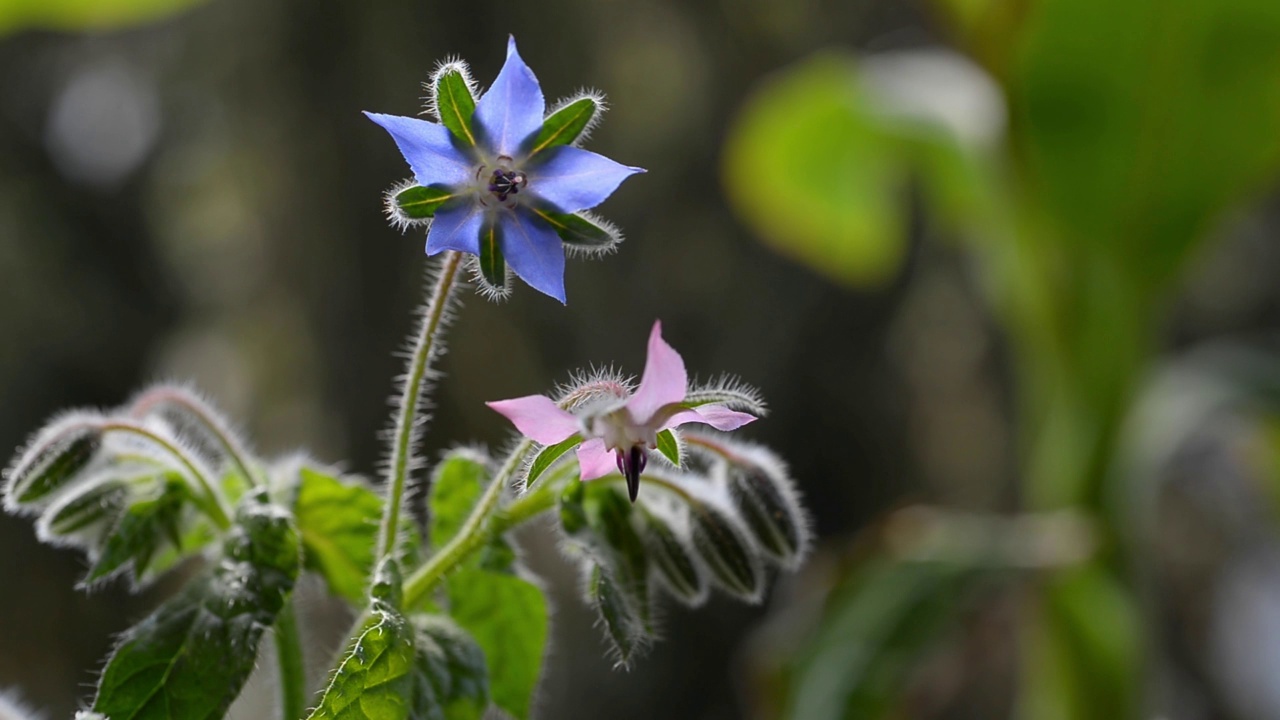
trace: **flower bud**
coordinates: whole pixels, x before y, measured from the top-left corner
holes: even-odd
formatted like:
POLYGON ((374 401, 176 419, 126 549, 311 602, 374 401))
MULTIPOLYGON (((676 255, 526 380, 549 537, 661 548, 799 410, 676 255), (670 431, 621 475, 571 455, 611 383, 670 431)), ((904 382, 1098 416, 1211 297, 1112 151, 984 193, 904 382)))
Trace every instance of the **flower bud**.
POLYGON ((711 504, 699 504, 691 507, 691 534, 694 548, 722 588, 749 602, 759 601, 763 588, 763 570, 757 556, 757 550, 736 522, 723 510, 711 504))
POLYGON ((40 506, 81 472, 97 454, 102 442, 102 432, 95 417, 91 418, 81 415, 74 415, 50 425, 38 435, 11 467, 7 474, 6 504, 11 511, 23 506, 40 506))
POLYGON ((790 565, 799 559, 808 541, 808 530, 795 496, 785 477, 767 472, 763 467, 741 466, 729 469, 727 485, 730 498, 742 517, 746 528, 765 551, 785 565, 790 565))
POLYGON ((619 664, 625 667, 638 651, 643 649, 647 636, 645 623, 632 600, 607 571, 597 565, 592 567, 588 588, 590 597, 598 612, 606 630, 606 635, 618 659, 619 664))
POLYGON ((677 532, 666 519, 655 514, 645 512, 644 541, 648 555, 658 576, 675 597, 688 605, 695 606, 706 600, 707 582, 688 544, 688 540, 677 532))

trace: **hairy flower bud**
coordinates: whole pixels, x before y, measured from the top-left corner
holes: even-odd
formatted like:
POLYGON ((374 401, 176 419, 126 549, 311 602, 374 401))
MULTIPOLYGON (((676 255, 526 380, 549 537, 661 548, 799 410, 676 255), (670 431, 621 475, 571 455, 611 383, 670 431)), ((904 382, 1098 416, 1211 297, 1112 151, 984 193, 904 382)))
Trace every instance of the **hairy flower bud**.
POLYGON ((776 476, 757 466, 731 467, 728 472, 727 487, 730 498, 742 516, 745 526, 762 548, 780 562, 788 566, 801 557, 808 541, 808 531, 798 504, 785 476, 776 476))
POLYGON ((691 535, 694 548, 721 587, 748 602, 759 602, 763 588, 763 570, 757 555, 757 550, 735 520, 725 511, 711 504, 699 504, 691 508, 691 535))
POLYGON ((690 546, 688 538, 669 523, 668 519, 652 512, 646 512, 643 538, 649 558, 663 583, 673 595, 692 607, 700 604, 706 599, 708 585, 690 546))
POLYGON ((90 464, 101 446, 102 435, 98 416, 75 412, 52 423, 39 433, 15 461, 7 472, 6 505, 11 512, 39 507, 45 504, 53 494, 65 486, 90 464))

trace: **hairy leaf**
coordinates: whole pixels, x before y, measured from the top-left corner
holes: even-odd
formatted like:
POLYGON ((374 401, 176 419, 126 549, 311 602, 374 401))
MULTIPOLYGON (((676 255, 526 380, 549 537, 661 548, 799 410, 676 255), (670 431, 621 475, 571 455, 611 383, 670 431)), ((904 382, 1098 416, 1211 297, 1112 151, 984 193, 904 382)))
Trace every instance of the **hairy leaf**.
POLYGON ((84 580, 85 584, 91 584, 129 566, 136 577, 142 577, 148 572, 152 560, 159 548, 166 543, 176 548, 183 546, 180 527, 185 504, 191 499, 189 487, 181 478, 169 475, 159 484, 152 496, 135 499, 123 512, 108 535, 100 553, 84 580))
POLYGON ((472 451, 460 450, 448 454, 436 468, 431 484, 429 499, 430 530, 429 535, 432 546, 438 549, 448 543, 461 528, 479 497, 489 474, 485 460, 472 451))
POLYGON ((648 636, 646 625, 631 597, 610 574, 608 570, 597 565, 592 568, 588 586, 588 593, 606 629, 606 636, 620 665, 625 667, 644 643, 648 636))
POLYGON ((441 615, 416 615, 411 619, 416 629, 416 666, 420 680, 429 685, 429 691, 443 709, 446 720, 476 720, 481 717, 488 704, 489 692, 488 674, 484 652, 474 639, 449 618, 441 615))
POLYGON ((361 484, 343 480, 304 466, 300 469, 295 515, 305 554, 306 567, 324 577, 330 591, 359 605, 364 602, 367 578, 374 562, 374 549, 379 529, 378 523, 382 512, 382 501, 376 493, 361 484))
POLYGON ((483 650, 488 670, 491 700, 494 704, 521 720, 529 717, 532 698, 541 669, 548 628, 547 604, 541 588, 517 576, 468 568, 455 573, 448 578, 448 594, 451 613, 458 624, 472 635, 483 650))
POLYGON ((100 678, 92 710, 117 720, 182 717, 196 720, 221 717, 253 669, 262 632, 272 625, 293 586, 300 564, 298 539, 286 513, 255 496, 242 503, 225 542, 225 555, 212 571, 123 635, 100 678))

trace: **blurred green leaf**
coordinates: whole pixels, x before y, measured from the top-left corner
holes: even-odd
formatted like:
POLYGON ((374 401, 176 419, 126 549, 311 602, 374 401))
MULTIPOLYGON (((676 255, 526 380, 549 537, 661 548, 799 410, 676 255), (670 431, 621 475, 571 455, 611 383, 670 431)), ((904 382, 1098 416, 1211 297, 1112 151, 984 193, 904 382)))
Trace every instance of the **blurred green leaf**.
POLYGON ((432 695, 437 698, 447 720, 479 720, 488 705, 488 676, 484 652, 474 639, 449 618, 441 615, 418 615, 411 618, 416 630, 416 664, 421 678, 430 685, 432 695))
POLYGON ((1275 173, 1280 156, 1280 4, 1270 0, 1139 0, 1121 3, 1098 0, 1044 0, 1030 18, 1022 64, 1013 87, 1030 180, 1062 235, 1058 239, 1067 252, 1116 257, 1131 284, 1158 289, 1175 277, 1208 230, 1218 211, 1275 173))
POLYGON ((107 30, 123 28, 156 20, 204 2, 204 0, 0 0, 0 35, 26 28, 61 30, 107 30))
POLYGON ((448 594, 451 614, 458 624, 472 635, 483 650, 487 665, 492 702, 520 720, 529 718, 532 699, 541 670, 548 627, 548 612, 546 600, 540 588, 515 575, 468 568, 460 570, 448 578, 448 594))
POLYGON ((331 591, 358 606, 364 603, 368 575, 374 563, 374 545, 377 538, 382 507, 382 499, 370 489, 354 481, 345 481, 311 468, 302 467, 300 471, 295 516, 305 552, 306 566, 324 577, 331 591))
POLYGON ((285 512, 251 498, 242 504, 225 543, 225 556, 212 571, 123 635, 100 678, 92 710, 114 718, 220 717, 237 695, 256 662, 258 643, 264 630, 272 625, 290 593, 300 565, 298 538, 285 512))
POLYGON ((85 578, 84 583, 92 584, 128 566, 137 578, 145 576, 158 549, 167 543, 175 547, 182 547, 180 526, 185 503, 192 499, 186 482, 180 476, 166 475, 161 478, 151 496, 136 497, 125 509, 107 536, 100 553, 85 578))
POLYGON ((879 558, 858 569, 829 599, 821 621, 791 673, 786 692, 784 717, 811 720, 870 720, 884 716, 897 703, 912 670, 918 665, 921 655, 947 631, 969 595, 964 591, 978 576, 967 567, 955 564, 899 562, 879 558))
POLYGON ((484 461, 473 452, 455 451, 445 456, 435 470, 431 484, 428 504, 430 519, 430 541, 433 548, 440 549, 460 530, 482 492, 483 486, 488 478, 488 470, 484 461))
POLYGON ((525 480, 525 489, 530 488, 543 473, 559 458, 582 442, 582 438, 580 434, 575 433, 562 442, 543 448, 535 457, 531 464, 525 480))
POLYGON ((725 187, 738 212, 781 254, 802 262, 833 279, 855 285, 878 285, 893 278, 905 255, 905 221, 901 194, 908 177, 908 168, 894 147, 894 140, 866 116, 866 102, 857 85, 856 65, 850 58, 829 55, 811 59, 762 85, 742 111, 726 143, 724 174, 725 187))
POLYGON ((1027 614, 1028 654, 1019 716, 1031 720, 1082 720, 1104 718, 1139 718, 1139 693, 1142 674, 1140 620, 1134 599, 1104 568, 1094 565, 1059 572, 1046 586, 1037 606, 1027 614))

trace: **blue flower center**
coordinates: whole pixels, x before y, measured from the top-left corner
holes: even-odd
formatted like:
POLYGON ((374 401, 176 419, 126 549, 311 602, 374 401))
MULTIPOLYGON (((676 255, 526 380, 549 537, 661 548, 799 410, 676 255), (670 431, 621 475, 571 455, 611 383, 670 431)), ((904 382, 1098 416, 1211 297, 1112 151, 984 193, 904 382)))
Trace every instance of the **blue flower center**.
POLYGON ((501 202, 506 202, 510 195, 518 194, 520 189, 527 186, 527 178, 524 172, 516 170, 495 169, 489 181, 488 190, 501 202))

